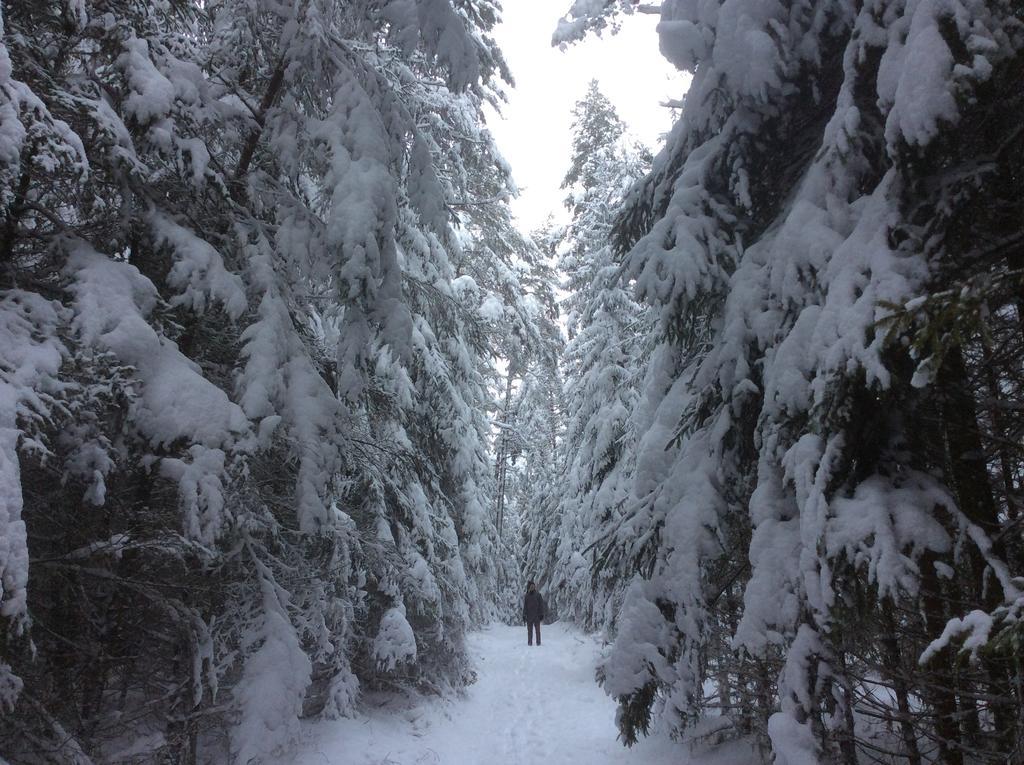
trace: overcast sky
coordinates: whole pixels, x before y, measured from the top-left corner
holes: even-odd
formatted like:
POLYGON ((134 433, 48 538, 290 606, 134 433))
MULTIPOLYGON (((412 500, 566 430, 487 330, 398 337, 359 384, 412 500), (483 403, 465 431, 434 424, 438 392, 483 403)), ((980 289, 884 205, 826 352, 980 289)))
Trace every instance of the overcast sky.
POLYGON ((657 16, 637 15, 627 17, 619 34, 592 38, 561 51, 551 47, 550 40, 558 19, 571 4, 570 0, 504 0, 503 23, 495 34, 517 82, 503 111, 504 120, 489 120, 498 145, 513 168, 514 177, 522 192, 512 207, 525 231, 534 229, 553 211, 558 218, 564 215, 560 182, 567 168, 570 146, 571 107, 585 92, 588 82, 594 77, 635 136, 656 150, 660 145, 660 137, 671 125, 671 110, 658 105, 667 99, 678 100, 683 96, 687 82, 660 56, 655 28, 657 16))

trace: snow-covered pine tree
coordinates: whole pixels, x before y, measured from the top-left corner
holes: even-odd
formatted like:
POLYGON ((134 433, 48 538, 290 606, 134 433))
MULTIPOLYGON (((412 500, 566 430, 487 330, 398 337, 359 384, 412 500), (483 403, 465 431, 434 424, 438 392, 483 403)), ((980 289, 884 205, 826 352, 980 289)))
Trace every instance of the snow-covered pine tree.
MULTIPOLYGON (((145 755, 186 763, 224 740, 209 734, 218 725, 232 730, 224 757, 246 763, 288 745, 301 713, 347 714, 362 683, 436 686, 463 681, 463 631, 486 612, 492 588, 489 437, 491 359, 512 329, 536 336, 532 304, 510 297, 498 316, 461 276, 492 267, 471 244, 493 234, 482 212, 468 234, 457 206, 486 186, 481 208, 501 220, 511 182, 480 120, 481 103, 498 99, 505 66, 487 33, 497 19, 490 1, 344 2, 150 2, 58 3, 5 2, 0 67, 3 230, 0 396, 3 650, 0 752, 16 761, 105 759, 132 737, 154 742, 145 755)), ((481 289, 517 296, 532 274, 528 263, 481 289)))
MULTIPOLYGON (((494 483, 491 512, 497 538, 495 546, 484 562, 489 566, 488 590, 478 602, 497 605, 495 616, 507 621, 516 619, 522 584, 522 569, 517 542, 519 521, 514 508, 508 508, 511 456, 522 446, 512 412, 516 407, 516 395, 524 371, 540 365, 556 365, 559 352, 558 311, 554 292, 556 281, 548 253, 533 238, 520 232, 505 202, 513 191, 507 165, 496 155, 471 176, 475 184, 463 191, 464 197, 453 204, 463 242, 458 262, 460 275, 455 284, 461 298, 474 308, 478 332, 488 343, 488 352, 479 354, 495 405, 487 411, 493 416, 491 448, 494 454, 494 483)), ((473 148, 495 151, 489 135, 473 142, 473 148)))
MULTIPOLYGON (((770 738, 776 763, 856 762, 863 756, 894 762, 1004 762, 1020 754, 1019 676, 1013 657, 1021 616, 1019 511, 1020 448, 994 445, 1012 428, 1006 416, 1018 391, 1019 367, 1010 334, 1019 328, 1020 197, 1007 181, 1021 164, 1022 133, 1010 117, 1023 58, 1020 8, 1006 2, 663 2, 661 52, 694 78, 681 116, 647 179, 634 190, 618 227, 618 242, 640 295, 660 313, 635 426, 640 436, 629 507, 610 541, 624 549, 622 576, 639 569, 619 616, 615 646, 603 669, 605 688, 620 700, 619 728, 629 743, 656 719, 683 736, 716 706, 726 713, 723 723, 770 738), (966 635, 961 655, 951 642, 966 635)), ((568 40, 622 4, 578 3, 555 39, 568 40)))
POLYGON ((4 500, 18 533, 3 535, 10 552, 4 564, 4 660, 18 679, 6 687, 2 750, 15 761, 29 761, 51 750, 69 762, 102 755, 104 742, 166 715, 169 750, 183 752, 193 744, 186 715, 202 705, 219 672, 211 652, 209 615, 231 583, 210 587, 206 581, 215 541, 225 531, 234 508, 227 493, 252 426, 228 394, 231 373, 222 360, 248 303, 241 279, 227 268, 221 253, 176 221, 173 201, 205 195, 208 152, 200 135, 217 103, 197 66, 199 42, 191 32, 196 8, 172 9, 128 1, 105 4, 101 14, 89 4, 5 3, 3 10, 4 206, 3 250, 4 356, 17 362, 3 369, 6 433, 4 500), (28 596, 6 587, 11 559, 28 596), (111 702, 134 713, 113 722, 111 702), (203 318, 208 325, 201 341, 193 330, 203 318))
MULTIPOLYGON (((555 570, 559 540, 559 525, 558 504, 563 488, 558 484, 564 417, 563 388, 559 366, 549 357, 534 362, 523 374, 512 406, 511 432, 515 440, 508 489, 511 516, 515 518, 520 537, 517 557, 525 580, 534 580, 545 594, 551 617, 558 612, 555 570)), ((517 592, 516 620, 521 619, 521 598, 523 590, 517 592)))
POLYGON ((562 236, 559 268, 564 275, 566 324, 569 340, 562 358, 565 421, 547 514, 554 526, 553 550, 543 567, 551 582, 551 598, 561 613, 589 628, 609 625, 623 587, 620 575, 607 559, 615 553, 599 543, 609 528, 614 528, 629 480, 631 460, 629 422, 637 401, 644 351, 642 344, 649 334, 650 312, 633 301, 609 242, 616 212, 627 190, 644 175, 649 159, 646 149, 627 138, 625 126, 594 81, 574 110, 571 163, 563 181, 570 221, 562 236))
MULTIPOLYGON (((495 521, 498 525, 503 568, 498 596, 502 605, 501 616, 507 623, 521 619, 522 596, 527 578, 544 579, 543 572, 531 567, 534 561, 528 551, 533 543, 544 544, 548 538, 535 529, 541 490, 550 488, 549 474, 556 460, 562 413, 558 363, 563 344, 555 292, 556 283, 550 230, 542 229, 527 237, 511 231, 495 243, 526 243, 523 254, 533 266, 519 281, 525 290, 526 305, 536 316, 535 331, 527 336, 515 331, 502 348, 506 367, 500 391, 501 408, 497 411, 494 441, 496 486, 495 521)), ((521 264, 513 267, 522 271, 521 264)))

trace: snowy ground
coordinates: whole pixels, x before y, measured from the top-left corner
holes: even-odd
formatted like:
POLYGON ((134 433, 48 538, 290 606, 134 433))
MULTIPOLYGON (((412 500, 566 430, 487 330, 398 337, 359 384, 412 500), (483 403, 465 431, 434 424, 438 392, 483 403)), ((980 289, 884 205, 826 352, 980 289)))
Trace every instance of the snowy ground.
POLYGON ((614 704, 594 682, 594 669, 599 647, 593 638, 559 624, 543 626, 543 646, 527 648, 525 627, 497 625, 471 635, 468 642, 476 661, 478 679, 461 699, 445 702, 431 700, 419 707, 398 712, 379 710, 367 718, 320 723, 307 728, 307 740, 298 754, 281 761, 298 765, 541 765, 746 765, 750 756, 738 744, 715 752, 714 756, 687 753, 680 745, 661 738, 650 738, 627 750, 615 739, 614 704))

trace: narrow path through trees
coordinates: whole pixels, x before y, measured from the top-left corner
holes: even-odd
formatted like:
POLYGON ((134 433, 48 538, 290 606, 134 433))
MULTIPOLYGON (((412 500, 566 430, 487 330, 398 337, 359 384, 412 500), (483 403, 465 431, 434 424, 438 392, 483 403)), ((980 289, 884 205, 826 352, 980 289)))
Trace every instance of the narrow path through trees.
POLYGON ((683 761, 684 748, 656 735, 627 750, 615 738, 614 701, 606 696, 594 681, 594 669, 600 648, 594 638, 558 623, 544 626, 542 647, 526 647, 524 627, 495 624, 468 637, 478 676, 463 698, 442 705, 433 698, 414 708, 395 708, 396 698, 365 718, 318 723, 309 726, 301 752, 280 762, 298 765, 565 765, 608 765, 615 763, 634 765, 739 765, 751 761, 747 752, 727 746, 708 757, 695 754, 683 761))

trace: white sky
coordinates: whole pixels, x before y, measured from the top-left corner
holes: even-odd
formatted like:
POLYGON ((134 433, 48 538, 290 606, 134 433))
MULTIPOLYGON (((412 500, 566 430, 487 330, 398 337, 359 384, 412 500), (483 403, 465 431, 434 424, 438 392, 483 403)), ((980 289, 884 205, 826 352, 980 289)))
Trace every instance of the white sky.
POLYGON ((659 105, 663 100, 680 100, 689 82, 659 54, 655 15, 636 14, 625 18, 622 30, 614 36, 606 32, 603 38, 589 38, 561 52, 549 43, 558 19, 571 4, 570 0, 505 0, 502 25, 496 30, 496 38, 505 55, 517 84, 502 112, 504 119, 488 118, 499 148, 511 165, 522 195, 511 205, 525 232, 540 225, 550 212, 562 220, 565 214, 559 184, 568 166, 572 106, 584 95, 588 82, 595 78, 633 134, 653 149, 660 148, 660 137, 671 126, 671 110, 659 105))

